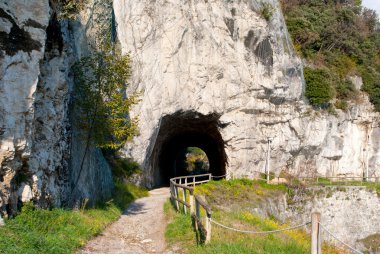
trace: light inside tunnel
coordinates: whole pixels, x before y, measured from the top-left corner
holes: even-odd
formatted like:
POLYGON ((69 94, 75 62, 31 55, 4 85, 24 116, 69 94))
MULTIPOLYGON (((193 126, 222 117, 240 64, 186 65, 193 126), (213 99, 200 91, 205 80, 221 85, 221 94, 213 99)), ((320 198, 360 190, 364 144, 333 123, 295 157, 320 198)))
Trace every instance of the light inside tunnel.
POLYGON ((210 167, 208 158, 206 153, 201 149, 197 147, 186 147, 178 152, 175 162, 175 167, 174 171, 175 175, 196 175, 209 173, 209 169, 210 167))
POLYGON ((187 149, 191 147, 195 147, 202 150, 206 154, 208 161, 208 172, 214 175, 220 176, 225 174, 227 162, 227 156, 225 152, 225 144, 219 130, 224 127, 219 121, 219 115, 215 114, 203 115, 193 111, 188 111, 184 112, 180 111, 173 114, 162 117, 156 136, 155 140, 151 140, 151 155, 147 158, 151 171, 152 178, 151 186, 158 186, 168 184, 170 178, 178 176, 195 174, 180 167, 179 162, 181 154, 187 149))

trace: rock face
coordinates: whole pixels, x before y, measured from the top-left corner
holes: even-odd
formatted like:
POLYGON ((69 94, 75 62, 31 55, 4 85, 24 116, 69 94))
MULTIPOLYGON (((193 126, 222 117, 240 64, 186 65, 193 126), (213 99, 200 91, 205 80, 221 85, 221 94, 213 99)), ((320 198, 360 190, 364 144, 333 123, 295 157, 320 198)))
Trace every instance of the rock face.
MULTIPOLYGON (((328 230, 341 240, 363 251, 367 251, 359 241, 371 235, 379 234, 380 220, 376 215, 379 208, 380 210, 380 199, 376 192, 362 187, 328 187, 313 191, 314 195, 312 199, 305 197, 289 207, 286 213, 281 215, 290 217, 293 221, 302 222, 310 220, 310 212, 317 211, 321 213, 321 222, 324 226, 328 230), (319 195, 314 194, 319 193, 319 195)), ((322 236, 324 240, 340 245, 333 237, 323 230, 322 236)))
POLYGON ((13 0, 0 2, 0 214, 12 214, 24 202, 32 200, 42 207, 74 204, 85 198, 93 199, 109 195, 112 185, 112 181, 109 168, 100 152, 92 148, 86 154, 82 169, 80 165, 84 154, 85 143, 78 136, 74 116, 70 116, 69 103, 73 82, 69 74, 71 65, 85 48, 85 39, 73 41, 72 37, 85 37, 86 32, 81 22, 58 22, 53 1, 30 0, 32 1, 13 0))
MULTIPOLYGON (((316 211, 321 213, 321 224, 337 238, 364 252, 368 251, 360 240, 379 233, 380 221, 379 216, 376 216, 380 207, 380 197, 373 189, 364 187, 346 186, 330 186, 326 187, 314 187, 298 190, 294 196, 290 198, 286 195, 275 198, 268 198, 258 207, 252 209, 252 212, 266 218, 273 216, 284 223, 295 225, 301 224, 311 220, 311 213, 316 211)), ((340 247, 340 243, 324 230, 322 230, 322 239, 340 247)), ((310 231, 310 226, 305 228, 310 231)))
MULTIPOLYGON (((131 116, 140 116, 140 135, 124 148, 125 155, 136 159, 144 168, 144 181, 147 186, 160 185, 178 173, 175 168, 176 152, 187 146, 198 146, 207 152, 212 173, 220 175, 230 173, 236 176, 254 176, 263 171, 266 163, 268 138, 272 138, 270 158, 271 171, 278 173, 284 169, 296 175, 357 176, 378 176, 380 160, 380 130, 378 124, 379 115, 375 113, 366 96, 360 94, 357 105, 351 105, 348 112, 337 111, 335 115, 313 111, 303 99, 302 63, 293 52, 278 2, 274 0, 242 0, 238 1, 204 0, 181 1, 177 0, 115 0, 113 4, 119 40, 124 53, 130 53, 133 61, 133 72, 130 82, 130 92, 141 91, 141 100, 131 112, 131 116), (268 3, 274 13, 267 21, 260 13, 268 3)), ((74 84, 69 70, 72 63, 90 51, 88 45, 98 25, 94 17, 104 14, 97 1, 90 1, 76 21, 58 21, 55 9, 56 0, 13 0, 0 2, 0 214, 11 213, 22 203, 31 199, 41 206, 69 204, 74 205, 84 198, 93 199, 108 196, 112 187, 110 170, 100 151, 92 146, 87 150, 79 129, 76 125, 78 114, 70 103, 74 84)), ((361 84, 360 77, 351 77, 358 88, 361 84)))
MULTIPOLYGON (((170 156, 168 152, 175 153, 174 148, 197 144, 191 137, 203 135, 213 140, 204 145, 219 151, 215 156, 223 166, 223 170, 236 176, 256 176, 258 172, 264 172, 266 162, 268 137, 272 139, 270 158, 270 169, 278 174, 283 169, 297 175, 350 176, 360 177, 368 171, 370 176, 379 176, 380 153, 379 149, 380 131, 377 120, 379 116, 373 109, 365 95, 361 95, 360 103, 351 106, 347 113, 337 110, 336 115, 313 111, 303 97, 303 86, 302 65, 292 50, 278 2, 269 0, 261 1, 246 1, 194 0, 190 1, 166 0, 149 1, 115 0, 114 5, 118 35, 124 53, 130 53, 133 60, 133 74, 130 82, 132 91, 142 92, 140 103, 130 113, 140 117, 140 135, 124 149, 125 155, 137 159, 144 167, 147 186, 153 186, 166 182, 161 179, 176 174, 172 167, 175 155, 170 156), (273 14, 268 21, 260 15, 265 2, 273 7, 273 14), (212 120, 217 116, 212 126, 196 120, 202 118, 212 120), (162 160, 170 161, 163 165, 162 160)), ((360 78, 355 77, 355 81, 360 84, 360 78)), ((214 174, 225 173, 211 170, 214 174)))

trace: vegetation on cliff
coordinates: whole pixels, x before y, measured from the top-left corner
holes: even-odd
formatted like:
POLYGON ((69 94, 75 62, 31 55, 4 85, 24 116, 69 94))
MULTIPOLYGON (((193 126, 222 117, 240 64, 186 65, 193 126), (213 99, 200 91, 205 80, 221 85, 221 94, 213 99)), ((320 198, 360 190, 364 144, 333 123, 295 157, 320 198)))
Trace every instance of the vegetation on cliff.
POLYGON ((127 84, 131 72, 130 67, 130 57, 127 55, 122 55, 114 45, 107 45, 97 52, 93 52, 90 56, 84 57, 73 66, 73 70, 75 79, 75 104, 80 110, 80 127, 85 130, 88 135, 87 139, 93 141, 99 148, 116 149, 121 147, 137 133, 137 118, 129 118, 129 114, 130 107, 138 101, 136 94, 127 96, 126 92, 127 84))
POLYGON ((371 101, 379 112, 380 110, 380 26, 378 17, 375 11, 362 7, 360 0, 282 0, 282 5, 288 29, 291 35, 296 50, 306 61, 305 75, 306 85, 306 95, 312 105, 319 107, 330 106, 331 98, 336 98, 335 107, 346 110, 348 101, 356 101, 358 92, 349 77, 357 75, 363 77, 363 85, 362 90, 368 93, 371 101))

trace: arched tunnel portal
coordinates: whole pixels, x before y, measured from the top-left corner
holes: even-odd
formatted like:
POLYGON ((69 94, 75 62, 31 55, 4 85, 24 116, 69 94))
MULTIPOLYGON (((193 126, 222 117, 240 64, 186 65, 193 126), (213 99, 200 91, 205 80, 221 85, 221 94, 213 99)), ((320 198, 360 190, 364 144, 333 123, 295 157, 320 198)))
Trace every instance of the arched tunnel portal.
POLYGON ((156 137, 152 146, 153 148, 149 159, 148 158, 152 174, 151 185, 156 186, 167 185, 170 178, 190 174, 186 170, 178 169, 176 162, 178 159, 179 153, 188 147, 197 147, 203 150, 207 156, 209 164, 209 173, 220 176, 226 174, 227 156, 225 152, 225 144, 219 130, 224 127, 219 121, 220 115, 216 114, 203 115, 199 113, 191 111, 184 112, 180 111, 171 115, 167 115, 161 118, 159 127, 156 133, 156 137))

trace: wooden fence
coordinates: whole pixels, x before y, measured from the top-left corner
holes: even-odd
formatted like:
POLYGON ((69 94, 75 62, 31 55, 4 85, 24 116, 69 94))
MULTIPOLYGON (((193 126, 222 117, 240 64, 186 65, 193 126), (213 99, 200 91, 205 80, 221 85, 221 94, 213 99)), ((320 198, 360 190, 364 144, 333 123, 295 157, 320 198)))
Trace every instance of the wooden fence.
MULTIPOLYGON (((186 213, 190 213, 194 220, 195 229, 198 235, 201 236, 201 242, 206 244, 210 242, 211 239, 212 223, 224 229, 242 233, 255 234, 272 234, 304 227, 311 224, 311 229, 310 233, 311 241, 311 245, 310 254, 322 254, 321 244, 322 246, 322 230, 330 235, 343 245, 355 253, 364 254, 360 251, 342 241, 330 232, 321 222, 321 215, 317 212, 311 213, 311 220, 302 224, 282 229, 267 231, 248 231, 229 227, 218 222, 212 219, 212 211, 207 201, 198 195, 194 195, 194 189, 196 185, 208 182, 215 178, 221 178, 219 177, 215 177, 210 174, 204 174, 200 175, 177 177, 170 179, 170 186, 171 200, 175 205, 177 210, 186 213)), ((314 178, 301 178, 300 181, 304 180, 316 179, 314 178)), ((375 182, 379 181, 376 177, 375 182)), ((339 178, 338 176, 333 179, 339 178)))
POLYGON ((207 243, 211 240, 211 217, 212 211, 206 200, 203 200, 201 196, 197 195, 194 195, 194 189, 195 185, 196 185, 208 182, 212 180, 212 174, 202 174, 198 175, 177 177, 170 179, 170 187, 171 199, 175 206, 178 211, 183 210, 184 214, 189 213, 194 218, 195 226, 196 231, 202 236, 202 242, 207 243))

